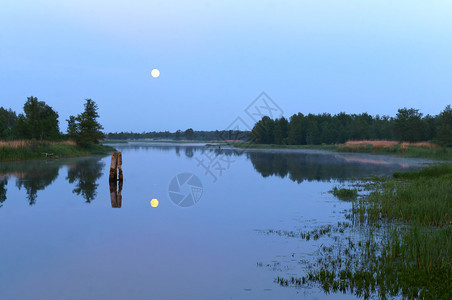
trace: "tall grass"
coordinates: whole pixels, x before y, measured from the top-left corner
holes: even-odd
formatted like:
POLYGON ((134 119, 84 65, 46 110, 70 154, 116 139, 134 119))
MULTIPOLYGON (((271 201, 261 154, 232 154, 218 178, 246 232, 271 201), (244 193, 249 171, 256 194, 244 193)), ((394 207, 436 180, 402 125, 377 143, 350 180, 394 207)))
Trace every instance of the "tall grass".
MULTIPOLYGON (((437 165, 420 170, 393 174, 395 178, 389 178, 373 186, 374 190, 368 194, 360 196, 353 201, 352 213, 350 217, 358 230, 345 239, 335 239, 337 245, 320 247, 319 259, 310 268, 310 272, 304 277, 291 280, 278 277, 278 283, 284 285, 303 285, 310 282, 317 282, 327 293, 338 291, 345 293, 349 292, 364 298, 378 297, 383 299, 396 297, 430 299, 452 299, 452 225, 451 219, 452 211, 452 165, 437 165)), ((332 232, 336 231, 333 227, 332 232)))
POLYGON ((17 149, 18 148, 28 147, 34 144, 38 143, 44 145, 69 145, 74 146, 76 145, 75 141, 70 140, 64 141, 57 141, 59 142, 53 141, 39 141, 39 142, 31 140, 18 140, 4 141, 0 140, 0 148, 4 147, 17 149))
POLYGON ((0 141, 0 161, 24 160, 31 159, 39 159, 48 158, 44 153, 52 154, 49 158, 71 157, 95 154, 107 154, 110 152, 114 151, 114 148, 108 146, 96 145, 90 145, 87 147, 82 148, 78 146, 72 141, 66 141, 56 142, 44 141, 22 140, 17 140, 15 141, 0 141))
POLYGON ((422 169, 422 170, 394 174, 395 179, 391 179, 384 182, 380 188, 372 192, 366 197, 355 202, 353 206, 353 213, 362 221, 367 218, 371 222, 384 219, 401 221, 417 225, 442 226, 450 224, 452 219, 452 165, 440 165, 422 169))

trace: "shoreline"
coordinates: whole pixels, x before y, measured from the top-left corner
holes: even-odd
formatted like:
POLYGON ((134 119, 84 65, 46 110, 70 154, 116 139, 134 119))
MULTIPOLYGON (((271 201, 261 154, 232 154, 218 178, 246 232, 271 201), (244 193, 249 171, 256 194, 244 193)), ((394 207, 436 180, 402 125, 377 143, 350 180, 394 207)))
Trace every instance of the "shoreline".
POLYGON ((0 162, 22 161, 31 160, 54 160, 62 158, 81 157, 95 155, 107 155, 117 150, 113 147, 108 145, 98 144, 89 145, 89 147, 83 148, 67 141, 63 142, 48 142, 26 141, 22 141, 20 145, 12 146, 0 146, 0 162))
POLYGON ((386 155, 395 157, 428 159, 442 161, 452 161, 452 148, 442 148, 438 149, 434 148, 428 148, 413 146, 409 146, 406 148, 402 148, 399 146, 384 148, 376 148, 369 145, 363 148, 348 148, 343 144, 333 145, 335 144, 327 145, 288 145, 266 144, 231 143, 227 145, 237 148, 254 149, 261 149, 276 150, 281 149, 304 150, 320 150, 341 153, 359 153, 377 155, 386 155))
POLYGON ((368 144, 364 142, 357 147, 350 147, 344 144, 300 145, 259 144, 255 144, 243 142, 219 141, 189 140, 157 140, 138 139, 134 140, 107 140, 102 143, 106 145, 143 143, 158 144, 162 145, 169 144, 187 145, 194 144, 203 144, 207 146, 213 145, 218 146, 229 146, 233 148, 246 149, 273 150, 287 149, 292 150, 318 150, 339 153, 358 153, 376 155, 385 155, 394 157, 426 159, 438 161, 443 161, 447 162, 452 161, 452 148, 431 148, 412 145, 406 146, 402 144, 393 145, 385 147, 375 147, 371 144, 368 144))

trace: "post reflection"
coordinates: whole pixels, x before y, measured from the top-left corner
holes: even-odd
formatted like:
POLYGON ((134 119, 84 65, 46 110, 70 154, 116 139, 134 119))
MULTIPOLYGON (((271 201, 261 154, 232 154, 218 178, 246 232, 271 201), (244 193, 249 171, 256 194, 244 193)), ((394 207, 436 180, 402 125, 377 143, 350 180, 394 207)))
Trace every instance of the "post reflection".
POLYGON ((110 193, 111 200, 111 204, 112 208, 121 208, 122 204, 122 197, 121 193, 123 184, 123 181, 119 181, 119 184, 117 180, 113 181, 109 181, 110 193))

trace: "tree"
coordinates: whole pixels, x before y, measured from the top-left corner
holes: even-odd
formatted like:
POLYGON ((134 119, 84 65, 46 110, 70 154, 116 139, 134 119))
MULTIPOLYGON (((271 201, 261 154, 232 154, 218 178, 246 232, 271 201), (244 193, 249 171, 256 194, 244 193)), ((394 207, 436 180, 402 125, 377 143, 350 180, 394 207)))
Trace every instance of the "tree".
POLYGON ((180 138, 182 130, 181 132, 181 130, 177 130, 175 133, 175 137, 178 141, 180 138))
POLYGON ((191 128, 190 128, 186 130, 184 134, 186 139, 190 140, 193 139, 194 133, 193 129, 191 128))
POLYGON ((68 120, 68 135, 75 139, 77 143, 82 146, 87 146, 92 143, 99 144, 100 139, 104 138, 104 134, 101 130, 103 129, 102 125, 97 121, 98 116, 99 117, 97 104, 91 99, 85 99, 86 101, 84 105, 84 111, 76 117, 70 116, 68 120))
POLYGON ((78 128, 77 119, 76 117, 71 115, 66 121, 68 122, 67 134, 69 138, 74 140, 77 138, 78 134, 78 128))
POLYGON ((258 143, 269 144, 273 144, 274 142, 274 133, 275 121, 273 120, 269 117, 268 116, 264 116, 261 120, 256 123, 252 130, 252 134, 257 144, 258 143))
POLYGON ((43 101, 39 101, 36 97, 31 96, 27 98, 27 100, 23 107, 25 115, 20 114, 15 125, 14 131, 18 138, 37 139, 43 140, 56 139, 60 137, 58 115, 54 110, 43 101))
POLYGON ((445 145, 451 145, 452 143, 452 109, 450 105, 447 105, 443 112, 441 112, 439 116, 440 124, 437 131, 437 139, 440 144, 445 145))
POLYGON ((419 109, 412 109, 403 108, 398 110, 397 117, 394 121, 394 130, 398 139, 402 141, 415 142, 422 140, 423 130, 422 113, 419 113, 419 109))
POLYGON ((288 130, 288 125, 289 123, 287 119, 283 117, 279 118, 281 119, 276 119, 275 122, 274 133, 273 131, 275 145, 276 144, 287 144, 288 130))
POLYGON ((7 110, 2 107, 0 107, 0 139, 7 139, 12 138, 13 134, 13 128, 16 123, 18 119, 18 118, 15 112, 10 109, 7 110))

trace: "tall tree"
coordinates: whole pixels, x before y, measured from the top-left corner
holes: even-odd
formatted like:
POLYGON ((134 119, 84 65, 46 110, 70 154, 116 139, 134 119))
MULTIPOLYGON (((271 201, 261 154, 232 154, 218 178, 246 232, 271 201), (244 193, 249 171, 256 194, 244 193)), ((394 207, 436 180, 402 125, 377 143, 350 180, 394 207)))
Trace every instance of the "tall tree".
POLYGON ((252 134, 254 138, 257 143, 269 144, 273 144, 274 142, 274 133, 275 121, 270 118, 271 117, 265 116, 262 119, 256 123, 252 130, 252 134))
POLYGON ((423 130, 422 113, 419 113, 419 109, 409 108, 411 109, 403 108, 398 110, 397 117, 394 121, 394 130, 398 139, 402 141, 415 142, 422 140, 423 130))
POLYGON ((184 132, 185 138, 189 140, 193 139, 194 133, 193 129, 191 128, 188 129, 184 132))
POLYGON ((287 119, 283 117, 280 118, 275 120, 275 125, 273 134, 274 136, 274 143, 277 144, 287 144, 288 132, 288 125, 289 123, 287 119))
POLYGON ((305 123, 305 118, 303 114, 301 113, 297 113, 299 114, 295 114, 290 117, 290 121, 288 127, 288 143, 293 145, 297 145, 306 144, 306 129, 304 125, 303 127, 303 123, 305 123))
POLYGON ((38 139, 42 140, 45 139, 57 139, 60 135, 59 128, 58 113, 55 111, 43 101, 39 101, 36 97, 31 96, 27 98, 27 100, 23 107, 25 115, 20 114, 14 130, 19 138, 38 139))
POLYGON ((12 138, 13 134, 13 128, 16 123, 18 119, 18 118, 15 112, 10 109, 7 110, 2 107, 0 107, 0 139, 5 139, 12 138))
POLYGON ((450 105, 449 104, 439 116, 440 124, 440 125, 437 131, 437 139, 440 144, 445 145, 452 145, 452 109, 450 105))
MULTIPOLYGON (((98 117, 99 117, 97 104, 91 99, 85 99, 86 101, 84 105, 84 111, 75 118, 77 131, 76 130, 77 137, 76 139, 77 143, 83 146, 87 146, 91 143, 99 143, 100 139, 104 138, 104 134, 101 130, 103 129, 102 125, 97 121, 98 117)), ((72 123, 73 119, 69 118, 68 126, 74 127, 72 123)))
POLYGON ((70 139, 76 140, 79 132, 78 126, 77 119, 75 116, 71 115, 66 121, 68 122, 67 130, 67 134, 70 139))

